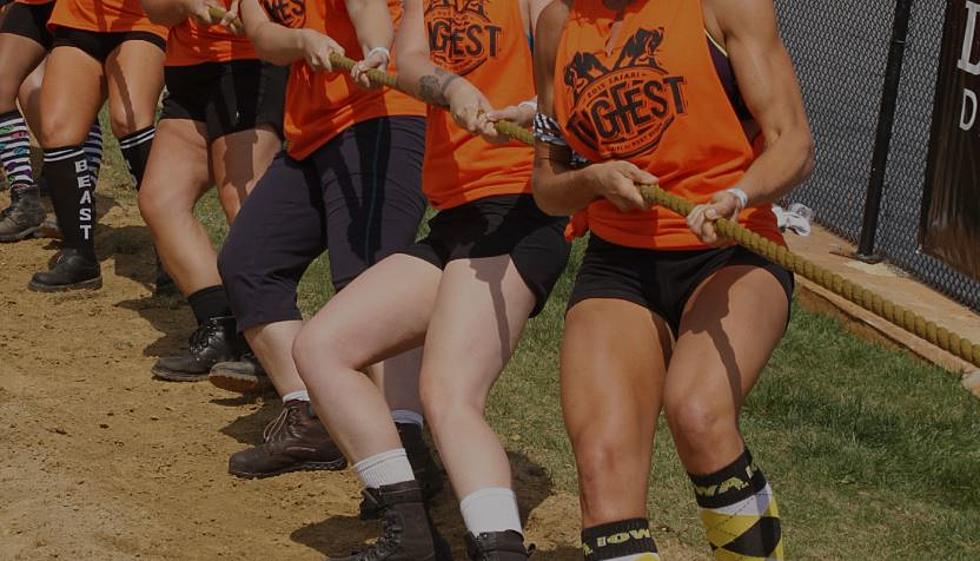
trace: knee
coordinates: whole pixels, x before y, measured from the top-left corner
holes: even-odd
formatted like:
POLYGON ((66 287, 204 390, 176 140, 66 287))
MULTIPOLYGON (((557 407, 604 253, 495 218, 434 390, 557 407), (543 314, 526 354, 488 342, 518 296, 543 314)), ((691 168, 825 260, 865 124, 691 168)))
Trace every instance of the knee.
POLYGON ((81 145, 85 138, 88 130, 76 130, 72 128, 76 125, 73 119, 67 117, 56 112, 44 113, 41 125, 40 136, 39 141, 44 149, 60 148, 81 145))
POLYGON ((169 219, 177 218, 181 211, 169 195, 167 189, 159 189, 155 187, 155 178, 147 176, 137 195, 139 210, 146 224, 155 232, 161 223, 169 219))
POLYGON ((434 427, 449 425, 462 416, 482 416, 484 404, 485 403, 476 396, 469 395, 465 392, 442 380, 434 382, 432 377, 422 376, 419 386, 419 396, 427 422, 434 427))
POLYGON ((332 365, 336 363, 335 354, 330 343, 330 337, 305 325, 296 336, 292 346, 292 357, 299 373, 304 382, 309 386, 312 381, 310 377, 313 372, 325 369, 332 369, 332 365))
POLYGON ((697 399, 688 399, 676 404, 668 404, 666 410, 667 421, 679 451, 682 455, 711 456, 714 450, 723 449, 723 445, 732 438, 739 438, 736 420, 730 413, 710 404, 697 399))

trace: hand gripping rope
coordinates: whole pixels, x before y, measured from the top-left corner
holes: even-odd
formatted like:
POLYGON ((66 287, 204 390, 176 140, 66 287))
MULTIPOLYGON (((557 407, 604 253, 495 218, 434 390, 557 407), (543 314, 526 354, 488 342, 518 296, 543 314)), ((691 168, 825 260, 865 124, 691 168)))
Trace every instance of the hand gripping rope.
MULTIPOLYGON (((733 221, 722 218, 715 222, 716 229, 721 235, 731 239, 743 247, 777 264, 854 303, 903 329, 980 368, 980 344, 962 337, 910 310, 897 304, 826 269, 757 234, 733 221)), ((652 206, 659 205, 683 216, 687 216, 693 208, 694 204, 655 185, 640 185, 639 189, 645 201, 652 206)), ((534 145, 533 133, 513 122, 501 121, 494 124, 497 131, 506 136, 529 145, 534 145)), ((405 92, 398 87, 396 75, 375 69, 367 71, 368 79, 376 85, 385 86, 405 92)), ((330 61, 334 68, 349 72, 357 62, 351 59, 335 53, 330 55, 330 61)), ((219 19, 224 15, 224 11, 212 8, 212 15, 219 19)))

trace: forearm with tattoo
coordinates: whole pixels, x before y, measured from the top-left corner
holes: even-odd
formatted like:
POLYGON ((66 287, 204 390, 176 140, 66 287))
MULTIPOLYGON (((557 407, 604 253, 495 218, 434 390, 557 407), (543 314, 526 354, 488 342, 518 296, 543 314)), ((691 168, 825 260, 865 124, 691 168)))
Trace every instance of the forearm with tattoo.
POLYGON ((451 83, 461 77, 436 66, 433 73, 420 77, 418 85, 418 93, 422 100, 441 107, 448 107, 449 103, 447 98, 446 93, 451 83))

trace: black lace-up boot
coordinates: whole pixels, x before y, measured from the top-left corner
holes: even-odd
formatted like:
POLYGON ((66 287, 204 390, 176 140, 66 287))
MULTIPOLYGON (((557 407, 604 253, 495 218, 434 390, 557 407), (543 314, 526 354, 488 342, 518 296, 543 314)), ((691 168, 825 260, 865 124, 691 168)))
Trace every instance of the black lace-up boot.
POLYGON ((524 538, 519 532, 511 531, 482 533, 478 537, 469 532, 465 537, 468 556, 471 561, 525 561, 529 558, 530 553, 524 544, 524 538))
MULTIPOLYGON (((404 449, 405 449, 415 477, 421 487, 426 502, 434 497, 443 489, 444 483, 443 472, 436 463, 433 455, 424 437, 422 427, 409 423, 397 423, 396 426, 404 449)), ((362 520, 377 519, 382 513, 376 509, 372 509, 370 501, 364 499, 360 507, 360 516, 362 520)))
POLYGON ((44 292, 53 292, 80 289, 97 289, 102 287, 102 280, 99 263, 94 259, 82 254, 79 250, 65 247, 53 262, 49 271, 35 273, 28 285, 29 290, 44 292))
POLYGON ((447 544, 435 530, 423 501, 421 488, 416 480, 378 488, 365 490, 364 497, 370 508, 381 512, 382 533, 378 540, 367 549, 347 557, 331 560, 335 561, 444 561, 452 559, 447 544))
POLYGON ((237 360, 241 346, 234 317, 217 317, 203 324, 191 335, 187 352, 182 355, 161 358, 151 369, 153 376, 164 380, 182 382, 206 380, 211 369, 215 364, 224 361, 237 360))

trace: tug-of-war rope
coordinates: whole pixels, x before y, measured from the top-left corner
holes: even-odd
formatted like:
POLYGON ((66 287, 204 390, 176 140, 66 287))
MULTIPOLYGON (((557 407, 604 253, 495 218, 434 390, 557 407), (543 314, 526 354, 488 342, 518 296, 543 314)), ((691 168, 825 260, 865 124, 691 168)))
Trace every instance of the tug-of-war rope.
MULTIPOLYGON (((733 221, 722 218, 714 222, 718 233, 734 241, 743 247, 773 262, 858 305, 895 325, 980 368, 980 345, 926 319, 922 316, 792 252, 785 247, 763 237, 733 221)), ((687 216, 693 208, 694 204, 655 185, 640 185, 639 189, 645 201, 651 205, 659 205, 683 216, 687 216)), ((511 138, 529 145, 535 144, 533 134, 524 127, 510 121, 499 121, 494 124, 498 132, 511 138)), ((377 86, 385 86, 407 93, 398 86, 397 75, 371 68, 366 74, 370 81, 377 86)), ((333 52, 330 56, 332 67, 349 72, 357 62, 333 52)), ((212 14, 217 20, 224 16, 224 10, 213 9, 212 14)))

